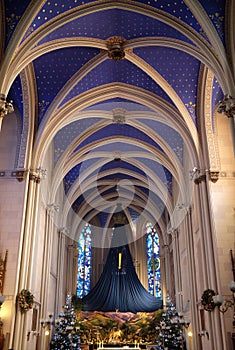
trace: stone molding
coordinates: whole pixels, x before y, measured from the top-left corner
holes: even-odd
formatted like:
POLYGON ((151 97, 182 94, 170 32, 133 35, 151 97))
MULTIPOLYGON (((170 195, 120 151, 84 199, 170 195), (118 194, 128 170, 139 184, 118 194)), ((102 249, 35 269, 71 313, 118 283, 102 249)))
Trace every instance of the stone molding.
MULTIPOLYGON (((205 97, 205 105, 204 109, 205 121, 205 129, 207 141, 209 157, 210 166, 210 170, 211 174, 218 173, 220 169, 220 164, 218 146, 216 138, 214 133, 212 119, 214 111, 212 111, 211 106, 212 97, 213 85, 214 74, 209 70, 208 69, 206 76, 205 97)), ((214 175, 212 175, 213 180, 214 179, 214 175)))

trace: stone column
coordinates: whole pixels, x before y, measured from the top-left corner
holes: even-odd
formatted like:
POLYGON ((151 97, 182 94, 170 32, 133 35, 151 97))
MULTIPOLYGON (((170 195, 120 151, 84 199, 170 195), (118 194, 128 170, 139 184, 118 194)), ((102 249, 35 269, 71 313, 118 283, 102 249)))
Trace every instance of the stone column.
POLYGON ((63 228, 58 231, 59 238, 58 243, 58 251, 57 258, 58 256, 57 267, 57 281, 56 292, 55 307, 55 311, 57 315, 61 312, 62 304, 62 291, 64 291, 64 285, 63 287, 64 279, 64 258, 66 237, 68 230, 65 228, 63 228))
POLYGON ((194 335, 192 340, 193 344, 193 349, 201 350, 201 343, 198 338, 199 328, 199 315, 197 307, 197 300, 196 273, 194 247, 194 239, 193 235, 194 235, 192 223, 192 211, 190 206, 189 208, 185 208, 187 211, 185 218, 184 224, 185 228, 184 228, 186 240, 187 259, 188 265, 188 277, 190 293, 190 314, 192 327, 193 331, 193 335, 194 335))
POLYGON ((77 284, 74 285, 76 271, 74 271, 74 267, 77 270, 76 266, 74 264, 76 260, 77 262, 76 255, 76 244, 73 240, 69 239, 68 240, 69 244, 67 246, 67 254, 66 273, 66 291, 72 293, 70 294, 75 294, 75 285, 77 284))
MULTIPOLYGON (((30 171, 26 180, 26 187, 28 190, 25 196, 26 200, 25 205, 25 212, 19 251, 18 273, 17 284, 17 293, 23 289, 29 289, 31 292, 32 274, 34 255, 35 236, 36 228, 36 215, 38 207, 38 197, 39 185, 41 177, 40 173, 37 169, 36 171, 30 171)), ((9 347, 15 350, 18 349, 25 349, 26 347, 27 338, 28 312, 22 314, 18 308, 16 308, 16 314, 12 325, 10 342, 9 347)))
POLYGON ((181 268, 180 256, 179 243, 179 233, 177 229, 173 229, 171 235, 172 233, 172 240, 174 259, 174 270, 175 282, 175 286, 176 296, 175 294, 177 310, 181 312, 183 307, 182 302, 182 287, 181 268))
POLYGON ((169 274, 170 268, 170 260, 169 249, 169 245, 166 244, 161 247, 162 248, 160 254, 160 261, 161 275, 162 293, 162 298, 165 302, 167 293, 170 292, 170 278, 169 274))
MULTIPOLYGON (((203 266, 205 286, 204 290, 209 289, 213 289, 216 293, 219 289, 219 271, 216 258, 217 252, 212 221, 212 212, 210 206, 210 201, 208 183, 210 179, 210 173, 204 171, 198 171, 198 175, 195 180, 197 186, 196 191, 197 191, 198 209, 200 217, 200 225, 201 237, 204 260, 203 266)), ((226 345, 224 325, 223 321, 218 309, 217 308, 211 312, 207 312, 208 337, 210 341, 211 349, 219 349, 228 350, 226 345)))
MULTIPOLYGON (((54 231, 53 228, 53 221, 54 213, 59 211, 59 207, 54 204, 49 204, 46 209, 45 221, 44 238, 43 260, 42 272, 41 289, 40 293, 41 297, 41 308, 40 319, 48 319, 48 313, 54 311, 54 305, 50 306, 50 310, 48 309, 49 305, 48 306, 49 284, 51 264, 52 244, 54 231)), ((43 331, 40 336, 40 341, 42 349, 46 349, 48 345, 48 337, 46 338, 43 331)))

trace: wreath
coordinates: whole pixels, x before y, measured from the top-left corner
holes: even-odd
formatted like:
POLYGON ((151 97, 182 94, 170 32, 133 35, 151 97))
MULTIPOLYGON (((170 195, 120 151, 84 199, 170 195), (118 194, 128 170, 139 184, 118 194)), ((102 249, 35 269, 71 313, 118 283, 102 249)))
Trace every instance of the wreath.
POLYGON ((204 291, 201 298, 201 302, 203 306, 206 311, 212 311, 216 306, 213 300, 213 296, 217 295, 216 294, 215 291, 211 289, 208 289, 204 291))
POLYGON ((34 296, 33 295, 29 290, 23 289, 22 289, 17 296, 18 304, 20 308, 21 312, 25 312, 29 310, 30 309, 32 309, 33 305, 34 296))

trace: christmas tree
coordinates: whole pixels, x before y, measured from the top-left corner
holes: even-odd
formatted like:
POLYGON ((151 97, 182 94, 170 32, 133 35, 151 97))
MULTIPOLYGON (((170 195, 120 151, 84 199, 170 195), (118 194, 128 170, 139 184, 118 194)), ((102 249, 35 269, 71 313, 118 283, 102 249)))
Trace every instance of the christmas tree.
POLYGON ((184 337, 183 332, 183 327, 189 325, 183 319, 181 314, 176 311, 176 309, 169 296, 167 296, 166 301, 166 306, 161 318, 160 325, 156 328, 158 332, 158 337, 156 342, 158 350, 167 350, 186 349, 184 337))
POLYGON ((50 345, 50 349, 57 350, 65 349, 67 350, 76 349, 80 349, 79 345, 80 343, 80 337, 78 333, 78 327, 76 327, 76 318, 74 308, 72 302, 72 295, 67 295, 64 307, 64 313, 59 314, 59 318, 55 320, 54 331, 50 345))

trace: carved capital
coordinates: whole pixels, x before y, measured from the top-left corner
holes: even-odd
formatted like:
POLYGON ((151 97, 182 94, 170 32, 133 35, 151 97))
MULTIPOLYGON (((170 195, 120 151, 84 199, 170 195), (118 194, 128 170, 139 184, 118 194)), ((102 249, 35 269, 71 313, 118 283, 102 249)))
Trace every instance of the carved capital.
POLYGON ((36 183, 40 183, 41 179, 45 179, 46 178, 46 174, 47 170, 42 168, 43 167, 40 167, 35 170, 30 170, 29 177, 30 180, 35 182, 36 183))
MULTIPOLYGON (((162 248, 163 249, 168 252, 169 252, 170 249, 169 244, 164 244, 161 246, 162 248)), ((161 257, 164 258, 164 256, 161 257)), ((160 256, 161 256, 161 255, 160 254, 160 256)))
POLYGON ((63 227, 60 229, 60 233, 67 236, 69 233, 69 229, 67 227, 63 227))
POLYGON ((235 98, 234 98, 228 94, 226 94, 223 100, 219 102, 218 110, 218 113, 222 113, 226 115, 229 118, 231 118, 235 116, 235 98))
POLYGON ((177 229, 173 227, 169 227, 167 230, 167 234, 171 234, 169 235, 175 236, 177 233, 177 229))
POLYGON ((204 174, 200 175, 194 179, 194 183, 198 185, 199 184, 202 182, 206 182, 206 176, 207 175, 204 174))
POLYGON ((40 183, 41 178, 39 174, 35 172, 31 171, 33 172, 30 172, 29 177, 30 181, 32 181, 38 184, 39 183, 40 183))
POLYGON ((59 211, 59 205, 57 205, 53 203, 48 205, 47 206, 48 215, 49 213, 50 217, 53 217, 54 215, 54 213, 58 213, 59 211))
POLYGON ((178 235, 178 230, 176 229, 174 229, 171 233, 172 240, 175 241, 177 239, 178 235))
POLYGON ((14 110, 13 106, 12 101, 8 102, 7 103, 5 94, 0 93, 0 118, 2 118, 6 116, 8 114, 13 112, 14 110))

